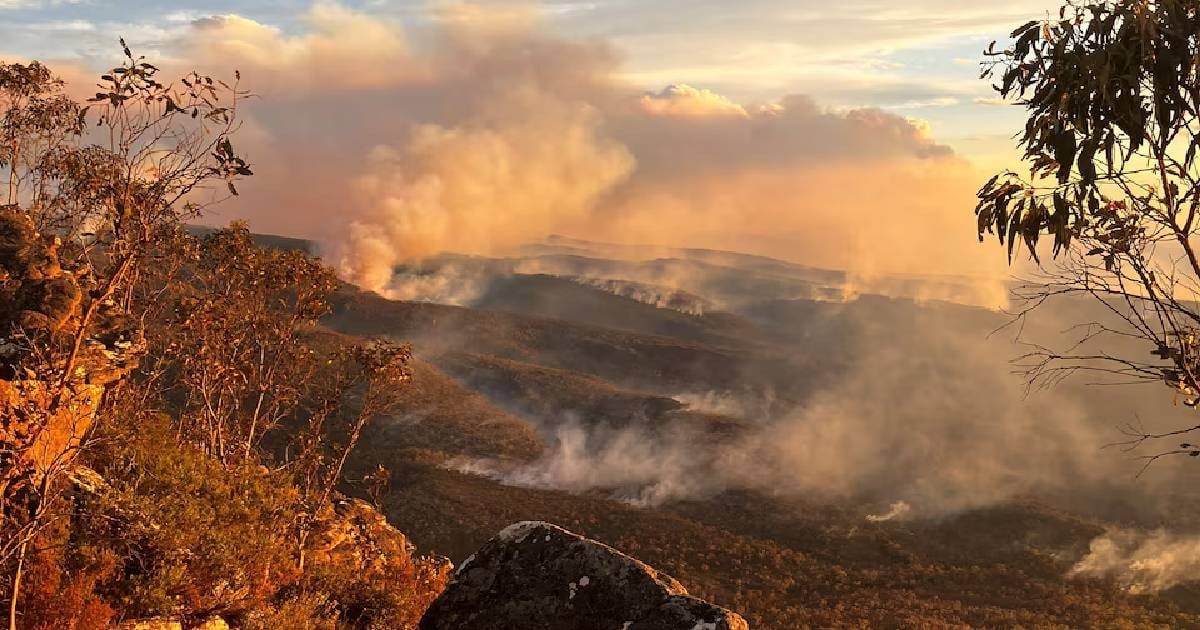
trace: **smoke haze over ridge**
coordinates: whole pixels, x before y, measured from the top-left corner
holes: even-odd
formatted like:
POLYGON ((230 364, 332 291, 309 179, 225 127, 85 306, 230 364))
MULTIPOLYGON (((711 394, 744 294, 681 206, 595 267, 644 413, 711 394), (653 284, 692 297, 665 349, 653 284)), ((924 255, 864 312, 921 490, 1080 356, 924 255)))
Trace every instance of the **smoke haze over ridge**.
POLYGON ((1092 391, 1080 382, 1027 394, 1008 361, 1015 348, 1005 337, 984 338, 997 317, 957 313, 961 307, 945 306, 949 313, 876 299, 828 306, 849 331, 830 335, 816 351, 844 364, 833 381, 796 407, 765 415, 765 407, 714 392, 677 396, 691 408, 757 420, 756 427, 731 440, 717 440, 686 428, 659 431, 642 427, 585 426, 567 417, 545 427, 551 447, 540 460, 520 466, 483 462, 459 463, 461 469, 518 485, 579 491, 609 489, 638 505, 708 497, 732 489, 834 501, 903 502, 917 516, 928 518, 991 505, 1028 495, 1055 497, 1085 511, 1110 502, 1131 514, 1164 514, 1186 486, 1188 462, 1167 461, 1137 478, 1142 462, 1133 455, 1104 447, 1121 437, 1115 428, 1141 411, 1165 427, 1186 418, 1189 412, 1171 406, 1158 391, 1146 389, 1092 391))
POLYGON ((644 91, 620 77, 621 51, 602 39, 577 40, 551 31, 533 4, 441 4, 424 19, 402 22, 319 1, 305 14, 300 31, 287 31, 232 14, 195 19, 167 54, 215 74, 240 68, 245 84, 261 96, 246 108, 248 124, 238 139, 256 167, 257 176, 243 185, 243 196, 212 219, 247 218, 255 230, 315 238, 346 277, 371 289, 385 290, 391 266, 443 251, 489 255, 555 232, 628 243, 653 243, 733 249, 856 272, 866 277, 894 273, 928 273, 950 268, 993 282, 1006 273, 996 257, 976 256, 970 238, 972 193, 982 176, 918 122, 876 109, 830 110, 819 106, 820 96, 785 95, 774 102, 739 104, 702 86, 674 85, 644 91))

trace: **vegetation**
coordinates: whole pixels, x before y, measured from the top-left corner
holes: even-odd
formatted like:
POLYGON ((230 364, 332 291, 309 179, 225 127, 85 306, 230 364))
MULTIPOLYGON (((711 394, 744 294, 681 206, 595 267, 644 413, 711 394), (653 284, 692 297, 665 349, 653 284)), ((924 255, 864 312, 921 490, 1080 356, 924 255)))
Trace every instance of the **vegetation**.
POLYGON ((337 284, 332 271, 302 252, 258 248, 242 224, 195 238, 183 225, 237 190, 236 182, 253 171, 233 148, 239 105, 249 95, 237 86, 194 72, 165 84, 159 69, 126 49, 123 64, 105 74, 88 106, 71 101, 50 71, 38 63, 0 65, 0 160, 9 186, 0 215, 0 416, 0 563, 11 628, 99 628, 124 619, 163 617, 198 620, 218 614, 248 627, 412 627, 447 579, 446 563, 416 556, 406 539, 369 508, 338 495, 349 456, 372 420, 397 408, 409 377, 410 349, 388 341, 332 340, 315 329, 337 284))
POLYGON ((1059 535, 1084 548, 1103 528, 1031 504, 999 508, 925 524, 867 524, 858 510, 841 513, 836 507, 822 504, 791 504, 772 497, 732 494, 701 502, 677 504, 658 510, 637 509, 595 494, 576 495, 508 486, 418 463, 409 454, 395 454, 393 493, 385 505, 392 519, 419 543, 458 559, 466 558, 505 525, 523 519, 546 520, 619 549, 679 579, 692 594, 740 612, 755 629, 967 627, 1042 628, 1182 628, 1200 625, 1194 598, 1189 607, 1167 596, 1131 597, 1112 583, 1063 580, 1070 563, 1035 545, 1036 535, 1059 535))
MULTIPOLYGON (((1063 513, 1029 501, 926 520, 920 507, 914 520, 878 524, 867 522, 863 505, 796 501, 782 482, 778 496, 738 492, 640 510, 612 498, 614 493, 602 487, 578 494, 506 485, 495 480, 454 472, 462 457, 498 460, 521 456, 511 448, 527 431, 517 422, 491 422, 503 414, 485 402, 554 429, 575 415, 585 420, 615 421, 619 417, 650 434, 656 423, 679 413, 645 413, 675 392, 674 366, 659 353, 637 354, 638 371, 652 365, 661 375, 640 377, 637 392, 621 388, 625 375, 604 372, 614 354, 652 342, 709 350, 685 339, 614 334, 611 326, 561 325, 560 321, 500 312, 401 302, 360 294, 347 301, 339 294, 334 314, 325 321, 343 332, 393 330, 417 337, 428 326, 438 326, 436 353, 426 350, 408 391, 410 416, 377 424, 378 431, 353 455, 355 471, 366 472, 381 464, 391 471, 391 482, 382 502, 388 517, 420 546, 461 562, 507 524, 526 519, 550 521, 611 545, 678 578, 695 595, 743 614, 755 628, 787 630, 809 627, 907 628, 912 627, 1193 627, 1200 624, 1198 601, 1187 589, 1133 597, 1116 581, 1063 578, 1104 528, 1104 522, 1063 513), (565 356, 558 348, 581 348, 588 344, 608 346, 565 356), (444 373, 460 381, 451 391, 444 373)), ((800 301, 776 316, 781 347, 800 347, 799 356, 826 357, 825 372, 812 376, 803 360, 776 378, 808 385, 837 373, 836 359, 851 359, 882 346, 923 354, 918 375, 951 390, 972 364, 945 360, 975 346, 949 344, 931 351, 921 335, 936 329, 944 338, 980 339, 1006 319, 988 310, 875 298, 848 304, 800 301)), ((1127 525, 1195 524, 1194 514, 1145 517, 1121 492, 1105 486, 1102 497, 1088 483, 1046 499, 1052 505, 1105 506, 1105 518, 1127 525)), ((705 386, 721 377, 750 386, 759 374, 748 370, 708 377, 705 386)), ((701 439, 690 452, 700 459, 712 443, 701 439)), ((1182 508, 1195 503, 1173 494, 1169 502, 1182 508)), ((752 475, 763 462, 743 464, 742 472, 752 475)), ((894 487, 884 481, 884 499, 892 501, 894 487)), ((957 398, 949 404, 956 413, 964 409, 957 398)), ((597 307, 590 317, 600 319, 607 311, 597 307)), ((1108 409, 1101 401, 1087 411, 1108 409)))
MULTIPOLYGON (((1066 352, 1037 346, 1023 359, 1030 379, 1048 385, 1080 370, 1107 374, 1121 381, 1166 383, 1186 406, 1200 405, 1200 262, 1192 240, 1200 229, 1200 108, 1200 4, 1194 0, 1110 0, 1066 3, 1055 19, 1031 21, 1012 32, 1013 43, 1004 50, 988 49, 984 77, 995 77, 997 93, 1027 109, 1028 118, 1019 142, 1029 167, 1028 177, 1009 171, 992 178, 979 192, 978 217, 979 237, 992 232, 1007 246, 1010 261, 1021 242, 1037 262, 1040 236, 1050 237, 1056 263, 1020 290, 1027 303, 1022 317, 1056 296, 1084 296, 1103 304, 1106 318, 1081 322, 1072 331, 1078 335, 1066 352)), ((1155 434, 1130 426, 1131 444, 1193 432, 1198 426, 1155 434)), ((1184 444, 1148 459, 1167 454, 1200 455, 1200 447, 1184 444)))

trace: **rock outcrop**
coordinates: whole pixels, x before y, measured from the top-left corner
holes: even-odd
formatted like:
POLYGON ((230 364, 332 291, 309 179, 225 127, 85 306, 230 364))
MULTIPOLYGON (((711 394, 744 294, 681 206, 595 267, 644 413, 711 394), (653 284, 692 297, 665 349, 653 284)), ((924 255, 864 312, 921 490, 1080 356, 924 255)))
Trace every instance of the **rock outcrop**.
POLYGON ((446 591, 431 606, 420 623, 421 630, 745 630, 748 624, 737 614, 689 595, 680 582, 615 549, 547 523, 522 521, 503 530, 458 569, 446 591))
POLYGON ((123 622, 117 626, 117 630, 183 630, 183 626, 181 621, 174 619, 156 618, 154 619, 132 620, 123 622))
POLYGON ((30 514, 37 510, 39 483, 55 469, 68 469, 92 423, 106 387, 124 378, 136 365, 141 352, 141 341, 132 334, 113 300, 97 304, 85 314, 85 299, 93 282, 89 265, 82 263, 65 270, 58 237, 39 233, 31 217, 17 206, 0 206, 0 494, 6 506, 22 505, 30 514))
POLYGON ((371 572, 386 571, 390 562, 411 557, 416 550, 404 534, 389 524, 386 517, 365 501, 343 497, 335 497, 330 508, 324 511, 314 530, 307 553, 309 561, 315 564, 348 567, 358 572, 371 572))
POLYGON ((179 619, 161 618, 125 621, 117 626, 117 630, 231 630, 229 625, 222 617, 213 617, 188 625, 179 619))

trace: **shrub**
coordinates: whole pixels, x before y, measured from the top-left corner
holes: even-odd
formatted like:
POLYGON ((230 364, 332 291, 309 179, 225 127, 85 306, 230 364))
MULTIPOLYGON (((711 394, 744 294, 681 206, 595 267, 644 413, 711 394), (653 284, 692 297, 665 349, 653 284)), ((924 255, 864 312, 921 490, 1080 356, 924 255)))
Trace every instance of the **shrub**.
POLYGON ((297 493, 288 478, 259 466, 244 464, 224 466, 195 447, 178 441, 167 418, 158 417, 142 422, 138 428, 110 430, 103 442, 114 447, 99 449, 93 464, 109 485, 78 516, 75 547, 83 552, 115 554, 121 564, 117 576, 103 587, 108 599, 120 605, 127 615, 150 616, 185 612, 199 614, 242 612, 265 604, 281 588, 298 579, 291 542, 287 535, 294 520, 297 493))

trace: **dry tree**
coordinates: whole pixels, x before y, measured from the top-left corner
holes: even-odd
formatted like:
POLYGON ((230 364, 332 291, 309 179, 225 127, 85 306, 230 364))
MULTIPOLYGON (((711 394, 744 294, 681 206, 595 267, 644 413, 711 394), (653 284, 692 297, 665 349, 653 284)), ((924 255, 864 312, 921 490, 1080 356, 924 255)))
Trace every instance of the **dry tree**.
POLYGON ((86 445, 108 391, 123 380, 139 359, 142 342, 134 321, 133 288, 146 271, 161 237, 223 198, 236 193, 235 182, 252 171, 233 149, 231 137, 238 127, 237 106, 248 95, 238 87, 194 72, 164 84, 159 68, 132 53, 122 41, 124 60, 100 78, 95 95, 84 105, 67 96, 63 82, 41 64, 0 64, 0 170, 8 184, 0 214, 0 558, 9 571, 10 627, 15 627, 22 566, 29 542, 46 525, 67 473, 86 445))

